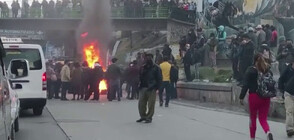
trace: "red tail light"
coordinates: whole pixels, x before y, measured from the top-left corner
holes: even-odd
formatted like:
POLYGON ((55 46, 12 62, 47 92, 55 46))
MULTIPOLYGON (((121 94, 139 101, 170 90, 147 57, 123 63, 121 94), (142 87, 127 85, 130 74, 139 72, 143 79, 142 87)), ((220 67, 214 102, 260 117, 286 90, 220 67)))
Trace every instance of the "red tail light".
POLYGON ((43 83, 45 81, 47 81, 46 73, 47 72, 43 73, 42 78, 43 83))
POLYGON ((42 87, 43 91, 47 90, 47 79, 46 72, 44 72, 42 76, 42 87))

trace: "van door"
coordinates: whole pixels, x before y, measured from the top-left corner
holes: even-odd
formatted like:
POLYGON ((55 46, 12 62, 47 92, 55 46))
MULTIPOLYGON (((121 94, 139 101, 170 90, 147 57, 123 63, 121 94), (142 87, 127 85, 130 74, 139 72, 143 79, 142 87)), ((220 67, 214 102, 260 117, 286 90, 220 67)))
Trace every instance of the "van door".
POLYGON ((8 134, 10 134, 11 130, 12 122, 13 121, 11 115, 11 99, 9 89, 8 83, 6 78, 3 74, 2 72, 2 68, 0 65, 0 77, 2 85, 1 88, 2 86, 2 91, 4 95, 3 102, 4 107, 3 105, 4 109, 5 107, 5 116, 4 120, 5 118, 6 132, 8 134))
POLYGON ((6 113, 5 115, 4 99, 4 95, 2 91, 0 91, 0 138, 1 140, 5 140, 7 139, 5 125, 5 117, 6 113))

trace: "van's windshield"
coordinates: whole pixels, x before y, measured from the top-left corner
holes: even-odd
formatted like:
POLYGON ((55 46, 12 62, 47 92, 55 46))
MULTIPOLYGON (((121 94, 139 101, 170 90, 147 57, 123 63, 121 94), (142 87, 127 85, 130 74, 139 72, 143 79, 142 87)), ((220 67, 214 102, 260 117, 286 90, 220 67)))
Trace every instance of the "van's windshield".
POLYGON ((4 57, 4 62, 7 69, 9 64, 11 60, 16 59, 25 59, 29 62, 30 68, 30 70, 38 70, 42 69, 42 64, 41 57, 40 53, 38 49, 5 49, 6 53, 6 57, 4 57))

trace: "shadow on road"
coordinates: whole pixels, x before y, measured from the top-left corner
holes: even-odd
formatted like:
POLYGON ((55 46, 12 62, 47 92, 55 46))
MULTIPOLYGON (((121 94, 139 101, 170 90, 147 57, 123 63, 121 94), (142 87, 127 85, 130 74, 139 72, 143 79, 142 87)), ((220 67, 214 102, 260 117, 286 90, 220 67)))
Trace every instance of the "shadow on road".
POLYGON ((41 116, 36 116, 33 114, 33 110, 31 109, 27 109, 29 110, 21 110, 20 112, 20 116, 19 114, 20 118, 36 118, 41 116))

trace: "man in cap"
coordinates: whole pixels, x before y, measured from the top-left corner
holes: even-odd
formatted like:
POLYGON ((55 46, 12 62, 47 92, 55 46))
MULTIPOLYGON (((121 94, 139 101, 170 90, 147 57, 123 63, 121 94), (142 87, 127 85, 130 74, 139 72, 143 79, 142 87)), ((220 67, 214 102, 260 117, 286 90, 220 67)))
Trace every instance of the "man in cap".
POLYGON ((248 32, 249 30, 248 35, 250 39, 253 43, 256 50, 258 50, 257 43, 257 37, 255 33, 254 32, 254 28, 253 27, 249 27, 248 32))
POLYGON ((263 30, 261 25, 259 25, 256 27, 257 33, 256 32, 257 40, 257 48, 259 48, 262 44, 265 40, 266 42, 266 34, 263 30))
POLYGON ((140 83, 139 108, 140 119, 135 122, 141 122, 145 121, 145 123, 150 123, 152 122, 152 118, 154 114, 154 110, 156 101, 156 93, 159 89, 161 85, 162 79, 162 75, 161 70, 153 61, 153 55, 151 54, 147 54, 146 57, 146 61, 140 71, 140 83))
POLYGON ((119 60, 117 58, 113 58, 112 60, 112 64, 108 67, 108 69, 106 73, 106 75, 108 82, 109 85, 108 100, 111 101, 117 97, 118 101, 120 101, 120 79, 122 74, 121 69, 117 66, 116 62, 119 60))
POLYGON ((94 98, 91 100, 95 100, 98 101, 99 99, 99 84, 100 82, 103 78, 103 71, 101 66, 98 62, 94 64, 94 69, 90 70, 90 76, 89 78, 90 82, 90 86, 89 91, 84 100, 88 100, 92 94, 93 92, 94 94, 94 98))
POLYGON ((291 55, 290 63, 282 73, 280 78, 279 79, 279 88, 282 93, 284 93, 284 94, 285 102, 284 100, 286 111, 286 132, 289 138, 290 137, 294 135, 294 85, 294 60, 293 53, 291 53, 290 57, 291 55))

